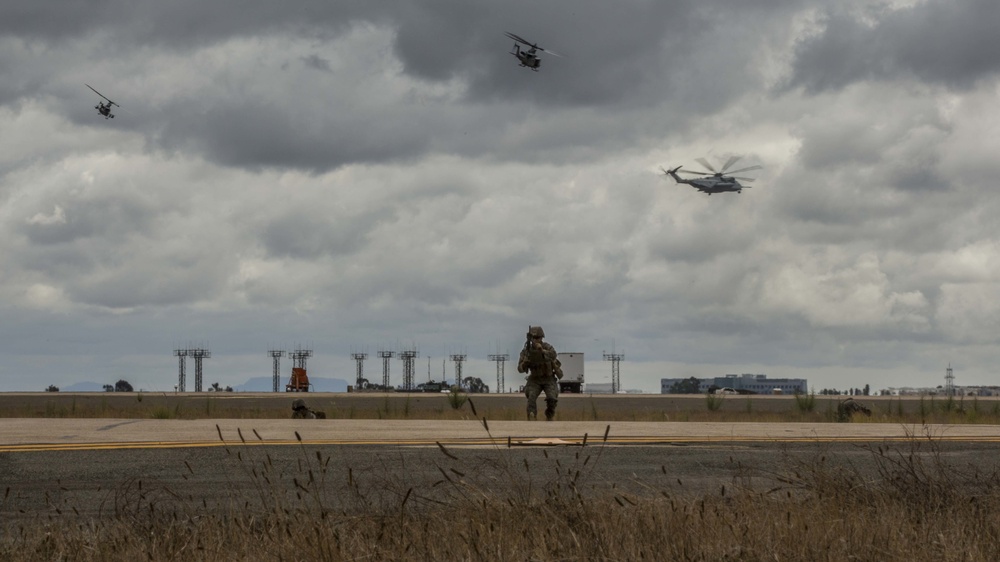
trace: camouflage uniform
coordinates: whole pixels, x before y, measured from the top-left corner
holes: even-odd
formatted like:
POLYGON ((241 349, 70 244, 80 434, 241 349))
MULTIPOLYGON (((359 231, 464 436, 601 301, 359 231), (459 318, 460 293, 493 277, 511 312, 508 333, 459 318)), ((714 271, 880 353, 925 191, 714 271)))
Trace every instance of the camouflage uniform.
POLYGON ((552 345, 542 340, 544 332, 540 326, 531 326, 528 331, 529 341, 520 354, 517 368, 519 373, 529 373, 526 378, 524 389, 527 400, 527 416, 529 420, 537 419, 537 400, 541 392, 545 393, 546 408, 545 412, 546 420, 550 421, 554 418, 559 392, 558 379, 562 379, 562 372, 560 363, 557 358, 557 354, 552 345))
POLYGON ((293 400, 292 410, 293 409, 292 419, 316 419, 317 415, 313 411, 306 407, 304 400, 300 399, 293 400))
POLYGON ((870 417, 872 414, 871 409, 863 403, 854 401, 853 398, 848 398, 840 403, 837 410, 837 419, 841 422, 850 422, 854 414, 861 414, 870 417))

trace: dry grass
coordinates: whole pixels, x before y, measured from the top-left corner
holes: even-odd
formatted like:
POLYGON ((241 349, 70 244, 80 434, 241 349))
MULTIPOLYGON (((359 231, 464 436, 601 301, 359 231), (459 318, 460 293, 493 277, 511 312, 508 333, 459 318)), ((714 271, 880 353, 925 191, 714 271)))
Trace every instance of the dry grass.
MULTIPOLYGON (((472 419, 470 410, 464 403, 465 395, 406 393, 354 393, 350 394, 316 393, 297 395, 280 393, 16 393, 0 395, 0 417, 18 418, 215 419, 274 419, 290 417, 292 398, 303 397, 311 408, 324 411, 330 419, 408 419, 453 420, 472 419)), ((556 418, 562 421, 574 421, 789 422, 835 422, 837 406, 842 397, 810 396, 718 396, 709 398, 701 395, 578 395, 562 394, 560 399, 556 418)), ((860 399, 872 407, 873 417, 853 420, 873 423, 940 424, 1000 424, 1000 400, 993 398, 889 397, 865 397, 860 399)), ((474 395, 480 410, 491 420, 520 420, 524 418, 525 399, 519 394, 474 395)))
MULTIPOLYGON (((733 479, 714 493, 695 497, 674 495, 675 480, 664 466, 661 479, 645 482, 641 493, 594 489, 589 483, 605 448, 600 436, 583 447, 568 461, 549 457, 531 462, 515 449, 495 448, 485 466, 481 456, 439 446, 438 482, 416 487, 402 475, 332 471, 331 456, 302 447, 294 470, 275 464, 265 450, 236 443, 226 444, 232 470, 250 478, 253 490, 234 490, 228 509, 210 510, 198 499, 163 490, 144 490, 140 482, 128 482, 116 491, 108 517, 83 519, 64 509, 55 515, 0 529, 0 560, 538 560, 716 560, 769 561, 864 560, 895 561, 934 560, 993 561, 1000 549, 1000 476, 950 465, 931 440, 917 437, 900 449, 870 448, 871 462, 864 469, 828 463, 823 456, 806 462, 789 459, 785 469, 769 475, 751 475, 734 464, 733 479)), ((240 435, 241 440, 256 440, 258 435, 240 435)))

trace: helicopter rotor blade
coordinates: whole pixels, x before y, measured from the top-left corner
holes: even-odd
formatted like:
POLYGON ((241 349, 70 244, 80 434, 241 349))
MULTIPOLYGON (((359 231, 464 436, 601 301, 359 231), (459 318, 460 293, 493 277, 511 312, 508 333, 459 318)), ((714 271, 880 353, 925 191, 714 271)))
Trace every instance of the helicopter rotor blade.
POLYGON ((755 165, 750 167, 742 168, 737 170, 733 170, 727 173, 727 175, 730 174, 735 173, 739 173, 747 171, 763 169, 763 167, 759 165, 755 165))
POLYGON ((720 170, 720 172, 725 173, 728 168, 729 168, 739 160, 743 157, 741 156, 731 156, 723 165, 720 170))
POLYGON ((716 169, 704 158, 698 158, 694 159, 701 164, 706 168, 714 173, 718 173, 716 169))
POLYGON ((85 85, 93 91, 98 95, 109 102, 109 104, 114 105, 120 107, 116 102, 114 102, 102 94, 92 87, 85 83, 85 85))
POLYGON ((683 170, 678 170, 677 173, 681 173, 685 174, 703 176, 709 176, 714 175, 710 172, 695 171, 683 170))
POLYGON ((530 42, 519 36, 515 34, 508 32, 503 32, 507 37, 515 41, 523 44, 533 49, 547 53, 561 58, 565 56, 557 52, 540 47, 538 44, 530 42))
POLYGON ((507 37, 523 44, 529 46, 533 48, 539 48, 538 46, 526 40, 515 34, 508 32, 504 32, 507 37))
POLYGON ((744 177, 736 176, 728 176, 726 177, 731 177, 734 179, 744 182, 750 182, 755 181, 755 178, 744 177))

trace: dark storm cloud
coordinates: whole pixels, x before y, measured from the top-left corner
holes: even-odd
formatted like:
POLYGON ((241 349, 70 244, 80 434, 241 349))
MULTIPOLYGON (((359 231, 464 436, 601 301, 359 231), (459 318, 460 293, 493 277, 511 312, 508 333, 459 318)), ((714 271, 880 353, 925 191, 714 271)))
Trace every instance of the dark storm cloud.
POLYGON ((314 54, 300 58, 306 67, 325 72, 331 72, 330 62, 326 59, 314 54))
POLYGON ((1000 69, 1000 34, 996 31, 1000 18, 1000 4, 993 0, 925 0, 912 6, 893 10, 883 7, 863 13, 850 13, 839 7, 826 13, 822 32, 801 42, 796 50, 790 87, 802 87, 813 93, 840 88, 859 81, 913 77, 959 89, 969 88, 978 80, 996 75, 1000 69))
POLYGON ((37 2, 13 0, 0 7, 0 34, 32 40, 50 41, 56 43, 93 34, 106 34, 111 44, 123 50, 141 45, 161 45, 179 49, 185 49, 218 41, 227 37, 265 33, 290 26, 332 32, 340 31, 357 19, 378 18, 381 10, 367 2, 346 0, 337 1, 309 0, 296 2, 294 6, 268 1, 221 0, 210 2, 200 2, 196 0, 179 0, 172 2, 113 0, 83 0, 54 8, 37 2))
POLYGON ((630 2, 623 5, 603 2, 506 2, 501 5, 455 3, 427 18, 426 6, 410 5, 413 16, 400 19, 395 50, 407 73, 431 80, 459 77, 467 83, 469 102, 518 99, 542 107, 631 105, 653 106, 669 97, 686 99, 695 108, 708 112, 740 92, 725 85, 755 80, 749 47, 782 26, 777 24, 798 1, 748 3, 681 1, 667 2, 630 2), (508 30, 544 48, 558 52, 562 57, 540 52, 542 63, 540 73, 521 68, 510 52, 514 42, 502 35, 508 30))
POLYGON ((349 163, 385 161, 415 156, 423 152, 429 141, 419 127, 399 126, 388 118, 380 121, 367 120, 370 115, 360 112, 337 112, 327 116, 310 115, 291 106, 262 100, 231 100, 227 105, 212 105, 197 114, 189 110, 194 106, 181 105, 171 112, 175 115, 158 136, 158 142, 167 149, 201 152, 210 160, 224 165, 254 169, 270 167, 325 171, 349 163))
MULTIPOLYGON (((138 73, 126 88, 110 75, 111 96, 135 113, 115 127, 138 128, 151 140, 150 147, 191 152, 228 166, 258 169, 270 167, 325 171, 348 163, 394 161, 436 152, 506 159, 589 159, 604 152, 608 143, 635 142, 715 111, 742 93, 744 86, 759 81, 752 59, 755 46, 779 30, 800 0, 744 2, 734 7, 723 1, 631 2, 624 6, 595 1, 534 2, 514 0, 500 4, 459 0, 431 0, 394 4, 314 1, 290 5, 232 0, 208 3, 183 0, 179 2, 100 2, 76 5, 64 16, 30 3, 5 7, 12 18, 0 18, 0 33, 58 47, 73 39, 73 50, 90 49, 87 61, 95 73, 107 74, 117 67, 138 73), (224 93, 202 91, 170 98, 162 108, 143 107, 163 91, 133 91, 166 76, 163 69, 128 60, 129 53, 202 50, 243 37, 305 39, 280 67, 224 66, 234 50, 254 47, 243 45, 213 55, 223 66, 207 68, 221 75, 213 83, 239 85, 224 93), (338 63, 366 56, 369 45, 332 43, 360 26, 391 32, 390 45, 405 78, 418 80, 411 90, 440 83, 459 93, 436 98, 411 97, 380 58, 363 70, 385 76, 381 89, 396 93, 383 100, 393 106, 390 112, 362 98, 356 75, 344 74, 338 63), (518 66, 503 31, 511 31, 563 53, 565 58, 546 56, 539 74, 518 66), (289 66, 321 71, 331 76, 331 84, 303 83, 289 66), (644 111, 651 115, 639 120, 615 117, 618 111, 644 111), (264 92, 256 83, 276 84, 264 92)), ((8 91, 0 84, 0 96, 12 101, 37 89, 26 82, 8 91)), ((50 86, 78 106, 78 84, 72 90, 50 86)), ((92 119, 92 111, 68 111, 77 119, 92 119)), ((169 86, 183 92, 187 81, 180 76, 169 86)))

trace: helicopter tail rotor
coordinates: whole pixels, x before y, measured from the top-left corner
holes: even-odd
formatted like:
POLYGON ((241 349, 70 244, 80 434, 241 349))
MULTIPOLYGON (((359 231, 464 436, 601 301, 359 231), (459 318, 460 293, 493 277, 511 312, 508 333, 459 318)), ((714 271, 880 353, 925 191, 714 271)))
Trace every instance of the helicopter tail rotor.
POLYGON ((672 169, 666 169, 661 166, 660 169, 664 174, 666 176, 672 177, 676 183, 680 183, 680 178, 676 175, 682 166, 678 166, 672 169))

